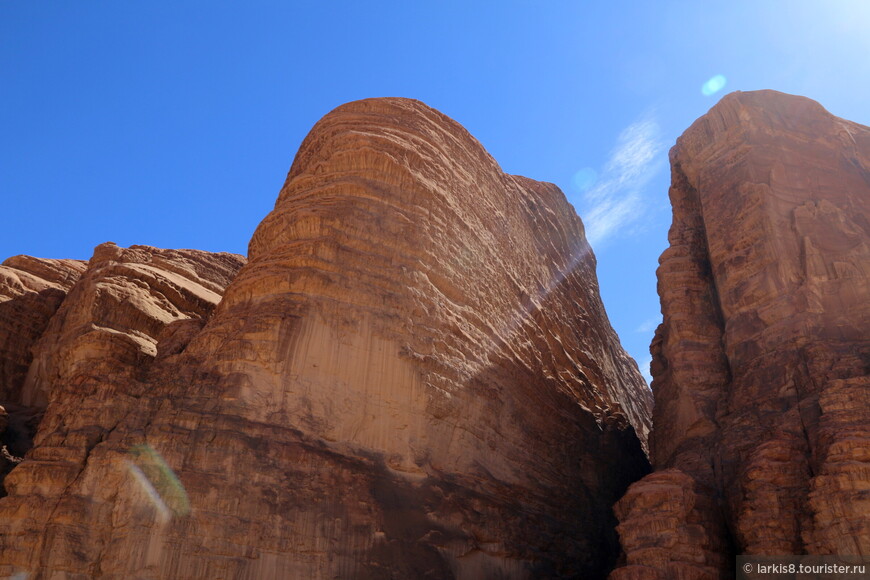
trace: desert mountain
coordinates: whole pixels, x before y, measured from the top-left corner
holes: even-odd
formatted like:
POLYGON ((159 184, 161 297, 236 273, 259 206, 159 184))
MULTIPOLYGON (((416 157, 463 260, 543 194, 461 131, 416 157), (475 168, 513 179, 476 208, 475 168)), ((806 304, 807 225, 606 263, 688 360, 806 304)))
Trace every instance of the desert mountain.
POLYGON ((302 144, 274 208, 252 236, 247 261, 235 255, 103 244, 88 262, 41 262, 5 303, 17 311, 40 310, 25 321, 26 336, 2 326, 3 392, 10 402, 43 415, 31 449, 4 480, 7 496, 0 501, 0 576, 23 572, 39 578, 463 578, 530 578, 603 577, 619 556, 611 505, 649 468, 644 448, 650 427, 651 394, 611 328, 598 293, 594 259, 579 219, 556 186, 506 174, 460 125, 416 100, 376 99, 344 104, 318 123, 302 144))
POLYGON ((655 405, 651 452, 655 472, 632 486, 616 508, 628 565, 611 574, 613 580, 732 578, 735 554, 811 554, 870 555, 870 253, 870 128, 835 117, 810 99, 769 91, 730 94, 684 133, 671 152, 673 221, 669 235, 670 247, 661 255, 658 282, 664 319, 652 344, 655 405))

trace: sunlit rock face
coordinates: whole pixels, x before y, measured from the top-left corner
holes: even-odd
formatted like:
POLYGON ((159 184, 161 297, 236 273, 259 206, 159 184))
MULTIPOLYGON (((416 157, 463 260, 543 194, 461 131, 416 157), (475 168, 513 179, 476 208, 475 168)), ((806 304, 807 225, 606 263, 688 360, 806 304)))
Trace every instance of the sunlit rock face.
POLYGON ((32 349, 69 291, 77 281, 85 269, 85 262, 73 260, 47 260, 23 256, 14 256, 0 264, 0 487, 6 474, 20 462, 20 458, 30 449, 44 406, 24 405, 22 399, 22 388, 33 358, 32 349))
POLYGON ((67 294, 85 270, 85 262, 74 260, 50 260, 34 258, 27 256, 14 256, 0 264, 0 400, 15 401, 21 399, 21 390, 32 359, 31 349, 45 330, 50 320, 67 294))
POLYGON ((21 572, 69 578, 512 578, 603 578, 619 555, 611 506, 648 468, 644 452, 652 396, 609 325, 598 293, 594 260, 579 219, 556 186, 506 174, 460 125, 417 101, 377 98, 341 106, 317 124, 302 145, 273 211, 261 223, 250 244, 248 261, 222 293, 239 260, 212 254, 192 278, 172 267, 173 293, 152 282, 153 271, 115 247, 101 248, 37 346, 24 391, 33 399, 49 401, 34 449, 7 479, 8 497, 0 501, 0 575, 21 572))
POLYGON ((770 91, 730 94, 687 130, 671 151, 673 222, 657 275, 664 319, 652 343, 655 408, 651 448, 655 472, 634 485, 617 506, 620 538, 629 564, 611 574, 612 579, 733 578, 734 554, 870 554, 870 277, 870 128, 834 117, 812 100, 770 91))
MULTIPOLYGON (((171 395, 165 382, 158 380, 163 364, 184 348, 192 333, 199 331, 244 260, 241 256, 186 250, 164 250, 140 245, 125 249, 109 243, 98 246, 89 262, 38 260, 20 257, 5 263, 20 270, 37 262, 44 267, 37 271, 50 290, 41 290, 39 296, 52 297, 54 308, 36 340, 31 340, 26 376, 5 375, 0 403, 28 419, 11 433, 3 433, 4 442, 15 435, 19 448, 8 446, 15 461, 21 445, 29 448, 31 429, 39 428, 24 461, 15 464, 3 483, 7 496, 0 503, 0 577, 54 577, 85 578, 100 576, 101 552, 124 516, 123 505, 137 494, 129 469, 140 464, 154 472, 152 464, 135 446, 136 435, 121 435, 141 428, 171 395)), ((6 353, 16 336, 0 336, 6 353)), ((34 281, 28 287, 41 288, 34 281)))

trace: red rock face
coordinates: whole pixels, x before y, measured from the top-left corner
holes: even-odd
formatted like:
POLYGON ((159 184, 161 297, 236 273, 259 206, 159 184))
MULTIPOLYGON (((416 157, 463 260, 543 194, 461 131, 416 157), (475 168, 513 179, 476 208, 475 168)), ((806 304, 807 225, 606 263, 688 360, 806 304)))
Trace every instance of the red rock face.
MULTIPOLYGON (((84 262, 73 260, 46 260, 16 255, 0 264, 0 486, 8 472, 20 462, 23 455, 29 450, 44 408, 22 404, 21 390, 33 358, 31 350, 65 297, 85 269, 84 262)), ((0 487, 0 496, 5 495, 0 487)))
MULTIPOLYGON (((21 257, 8 260, 5 265, 22 270, 37 263, 44 284, 30 281, 27 287, 39 292, 34 300, 48 296, 54 309, 27 335, 33 355, 23 379, 20 374, 4 376, 2 404, 20 417, 18 429, 11 420, 9 431, 18 438, 18 450, 11 445, 13 469, 3 482, 8 495, 0 504, 2 516, 0 575, 7 576, 40 568, 28 563, 47 545, 51 551, 46 571, 75 570, 69 563, 90 556, 90 566, 80 569, 85 578, 96 574, 91 547, 95 540, 112 529, 101 512, 90 519, 90 509, 97 501, 91 492, 116 493, 128 486, 114 472, 102 473, 86 484, 82 478, 93 450, 130 416, 137 416, 162 403, 165 394, 148 382, 162 355, 184 347, 178 342, 187 327, 201 328, 244 259, 240 256, 185 250, 163 250, 139 245, 125 250, 109 242, 98 247, 89 262, 39 260, 21 257), (33 441, 23 436, 32 434, 39 425, 33 441), (22 462, 18 457, 32 445, 22 462)), ((7 353, 15 343, 11 335, 4 343, 7 353)))
POLYGON ((671 151, 673 223, 658 274, 664 321, 652 343, 655 408, 651 447, 655 473, 634 484, 616 508, 628 566, 615 571, 610 578, 723 578, 733 574, 734 554, 870 554, 870 409, 870 129, 835 117, 811 100, 769 91, 730 94, 688 129, 671 151))
POLYGON ((65 572, 68 578, 526 578, 603 577, 618 555, 611 505, 644 471, 651 396, 607 321, 598 293, 594 259, 575 213, 556 186, 506 174, 461 126, 419 102, 379 98, 341 106, 318 123, 302 145, 275 206, 250 241, 249 262, 235 275, 210 319, 208 313, 238 263, 225 256, 167 256, 154 249, 102 247, 40 341, 23 392, 33 401, 49 401, 35 447, 7 479, 8 496, 0 506, 0 574, 65 572), (159 272, 148 266, 158 258, 165 264, 159 272))
POLYGON ((31 349, 44 331, 50 320, 66 295, 85 270, 85 262, 73 260, 46 260, 23 256, 16 256, 8 259, 0 265, 0 400, 20 402, 22 385, 32 359, 31 349))

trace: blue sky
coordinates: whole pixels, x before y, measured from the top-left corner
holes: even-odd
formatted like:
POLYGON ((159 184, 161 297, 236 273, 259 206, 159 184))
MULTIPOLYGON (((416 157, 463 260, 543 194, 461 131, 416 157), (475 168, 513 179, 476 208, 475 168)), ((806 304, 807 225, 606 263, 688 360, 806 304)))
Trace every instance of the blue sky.
POLYGON ((654 274, 670 222, 667 151, 678 135, 728 91, 770 88, 811 97, 839 116, 870 125, 870 1, 597 2, 546 0, 455 2, 296 2, 280 1, 20 2, 0 0, 0 193, 5 218, 0 233, 0 259, 17 254, 88 259, 94 246, 105 241, 244 253, 253 229, 271 208, 299 144, 316 120, 339 104, 364 97, 399 96, 418 98, 456 119, 483 143, 506 171, 559 184, 584 220, 598 258, 601 291, 611 319, 627 349, 644 368, 649 363, 648 346, 660 313, 654 274))

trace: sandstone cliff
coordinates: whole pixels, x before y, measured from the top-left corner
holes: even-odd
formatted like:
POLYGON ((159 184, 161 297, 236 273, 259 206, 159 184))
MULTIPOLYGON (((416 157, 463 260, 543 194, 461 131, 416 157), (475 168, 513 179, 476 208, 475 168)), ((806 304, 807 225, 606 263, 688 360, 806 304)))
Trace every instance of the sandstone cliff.
MULTIPOLYGON (((65 297, 85 269, 84 262, 72 260, 46 260, 23 256, 8 258, 0 267, 0 446, 0 485, 8 472, 17 465, 30 446, 42 413, 42 408, 22 404, 21 390, 33 357, 31 350, 65 297)), ((0 486, 0 496, 5 494, 0 486)))
POLYGON ((66 295, 85 270, 85 262, 70 260, 46 260, 23 256, 15 256, 4 261, 0 267, 0 400, 20 400, 23 382, 32 359, 31 348, 42 334, 66 295))
POLYGON ((664 319, 652 343, 655 408, 651 448, 655 472, 634 485, 616 507, 627 565, 611 574, 612 580, 726 578, 733 574, 734 554, 870 554, 870 299, 870 129, 835 117, 811 100, 769 91, 730 94, 685 132, 671 152, 673 222, 657 275, 664 319))
POLYGON ((0 500, 0 575, 27 572, 38 578, 602 578, 618 556, 611 505, 647 468, 645 453, 651 395, 611 329, 598 294, 594 259, 573 209, 556 186, 506 174, 460 125, 416 101, 377 98, 341 106, 318 123, 303 143, 275 206, 251 239, 248 262, 233 279, 238 258, 102 245, 36 345, 21 395, 31 404, 48 404, 34 447, 6 479, 7 498, 0 500))
POLYGON ((98 247, 89 263, 67 260, 41 260, 25 257, 10 258, 4 264, 5 293, 13 298, 0 305, 10 311, 9 331, 0 336, 0 345, 12 370, 0 377, 0 403, 9 413, 8 427, 0 432, 7 449, 5 475, 33 445, 37 427, 36 446, 5 486, 7 490, 28 478, 36 486, 65 485, 87 455, 89 449, 126 414, 140 406, 140 376, 157 353, 158 338, 164 350, 171 342, 176 329, 184 325, 201 325, 218 301, 223 289, 241 265, 242 257, 186 250, 174 251, 137 246, 125 251, 110 243, 98 247))

